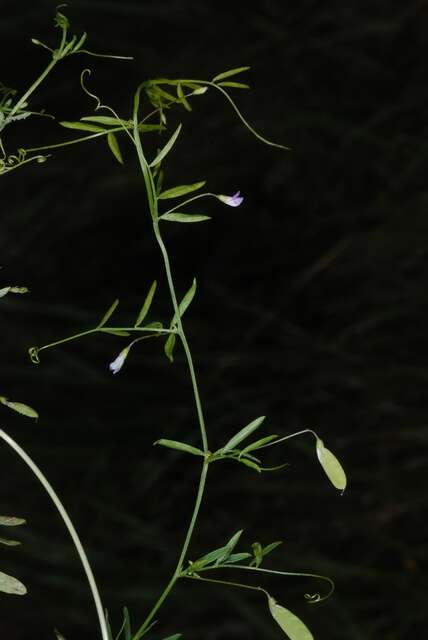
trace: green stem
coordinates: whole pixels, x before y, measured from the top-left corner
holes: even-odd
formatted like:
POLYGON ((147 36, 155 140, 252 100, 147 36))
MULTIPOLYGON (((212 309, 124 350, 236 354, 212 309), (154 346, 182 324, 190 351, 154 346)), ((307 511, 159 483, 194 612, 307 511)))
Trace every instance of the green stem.
POLYGON ((332 579, 327 576, 317 574, 298 572, 291 572, 267 569, 259 567, 255 567, 246 565, 232 564, 226 565, 221 565, 202 568, 200 571, 216 570, 221 568, 228 569, 246 570, 260 573, 264 573, 276 575, 297 577, 312 578, 322 580, 328 582, 330 586, 330 589, 327 594, 313 601, 315 602, 319 602, 330 597, 334 591, 335 585, 332 579))
POLYGON ((318 435, 313 430, 309 429, 306 429, 299 431, 269 443, 261 446, 256 449, 258 450, 271 446, 275 445, 292 438, 302 435, 306 433, 311 433, 317 439, 318 439, 318 435))
POLYGON ((182 577, 182 568, 190 543, 194 530, 199 512, 205 488, 208 469, 209 464, 207 460, 204 460, 200 477, 197 495, 191 519, 178 561, 174 572, 170 580, 159 598, 141 626, 133 638, 133 640, 138 640, 144 633, 179 578, 182 577))
POLYGON ((13 117, 26 102, 29 97, 42 82, 54 67, 58 61, 57 59, 52 59, 50 63, 42 73, 12 108, 10 112, 8 118, 13 117))
POLYGON ((30 152, 41 151, 64 147, 97 138, 98 137, 104 136, 111 132, 112 133, 118 132, 123 130, 123 127, 115 127, 110 129, 87 136, 85 136, 64 142, 40 147, 25 149, 26 152, 30 152))
POLYGON ((27 465, 43 486, 53 502, 61 517, 72 539, 84 569, 92 594, 96 608, 100 627, 102 640, 109 640, 109 635, 104 614, 104 610, 94 576, 82 544, 67 512, 60 499, 40 469, 29 456, 7 433, 0 429, 0 436, 21 458, 27 465))
POLYGON ((163 257, 166 275, 177 325, 177 332, 181 339, 185 353, 191 378, 194 396, 204 452, 207 454, 202 467, 196 499, 191 518, 177 564, 174 572, 166 587, 145 620, 134 638, 136 640, 143 634, 181 575, 183 564, 193 535, 205 488, 209 462, 208 457, 208 442, 204 418, 198 386, 190 348, 186 338, 181 318, 167 250, 161 236, 158 221, 157 196, 153 177, 143 152, 138 124, 138 115, 140 96, 142 85, 139 86, 134 98, 134 110, 133 114, 134 128, 134 141, 146 188, 150 212, 152 217, 154 233, 163 257))
POLYGON ((175 316, 177 320, 177 332, 181 339, 186 357, 190 374, 199 423, 204 452, 208 453, 208 442, 204 418, 197 380, 192 357, 189 345, 183 327, 173 281, 168 253, 162 239, 158 223, 155 219, 153 223, 154 232, 163 257, 171 297, 173 304, 175 316))
POLYGON ((37 347, 37 351, 40 351, 54 347, 67 342, 75 340, 84 336, 89 335, 98 331, 98 329, 91 329, 86 331, 78 333, 63 339, 61 339, 52 343, 50 343, 41 347, 37 347))
POLYGON ((182 577, 211 583, 247 589, 251 590, 260 591, 268 595, 264 589, 259 586, 254 586, 236 582, 220 580, 218 579, 214 579, 204 578, 200 576, 190 575, 183 575, 182 577))
POLYGON ((190 203, 198 199, 205 197, 213 197, 218 198, 217 194, 206 192, 208 193, 199 194, 182 202, 165 212, 165 214, 168 213, 168 214, 180 209, 190 203))
MULTIPOLYGON (((164 329, 153 327, 109 327, 104 326, 102 327, 98 327, 78 333, 37 348, 37 352, 54 347, 67 342, 75 340, 90 334, 99 332, 108 333, 112 331, 143 332, 155 335, 168 335, 172 333, 177 333, 172 329, 164 329)), ((146 337, 152 337, 151 335, 146 337)))

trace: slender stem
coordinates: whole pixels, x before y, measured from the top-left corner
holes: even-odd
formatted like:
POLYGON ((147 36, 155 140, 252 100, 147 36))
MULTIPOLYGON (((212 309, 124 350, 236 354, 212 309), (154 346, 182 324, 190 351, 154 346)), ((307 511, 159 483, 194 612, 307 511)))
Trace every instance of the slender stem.
POLYGON ((96 327, 95 329, 91 329, 56 341, 48 344, 41 347, 37 347, 37 351, 40 351, 54 347, 67 342, 72 341, 90 334, 97 332, 98 330, 96 327))
POLYGON ((194 530, 199 512, 205 488, 207 474, 209 464, 207 460, 204 460, 200 477, 197 495, 191 519, 176 568, 170 580, 161 595, 138 631, 133 638, 133 640, 138 640, 143 634, 174 586, 177 581, 182 575, 182 566, 186 556, 194 530))
POLYGON ((29 97, 42 82, 54 67, 59 60, 53 58, 49 64, 46 68, 37 79, 23 95, 18 101, 12 108, 8 116, 10 118, 14 116, 17 112, 26 102, 29 97))
POLYGON ((114 327, 105 326, 101 327, 98 327, 82 332, 73 335, 42 346, 37 348, 37 352, 54 347, 67 342, 72 341, 91 334, 99 332, 105 333, 109 333, 113 331, 134 332, 141 332, 151 334, 153 334, 146 337, 152 337, 155 335, 167 335, 177 332, 173 329, 167 329, 152 327, 114 327))
POLYGON ((162 254, 171 298, 177 325, 177 332, 181 338, 187 361, 191 378, 204 452, 206 456, 203 463, 194 508, 177 564, 173 574, 167 585, 135 636, 134 640, 140 638, 167 597, 181 575, 183 563, 187 554, 196 523, 204 493, 209 463, 208 454, 208 442, 204 418, 198 386, 190 348, 186 338, 181 318, 167 250, 161 236, 158 221, 157 199, 153 176, 146 160, 141 144, 140 133, 138 129, 138 115, 140 96, 142 85, 139 86, 134 98, 134 110, 133 114, 134 128, 134 141, 140 165, 144 178, 148 200, 155 236, 162 254))
POLYGON ((326 595, 316 600, 318 602, 327 599, 334 591, 335 585, 332 579, 327 576, 325 576, 318 574, 299 572, 291 572, 267 569, 259 567, 255 567, 246 565, 232 564, 226 565, 211 566, 200 569, 200 571, 216 570, 221 568, 228 569, 246 570, 260 573, 264 573, 276 575, 298 577, 313 578, 325 581, 329 583, 330 589, 326 595))
POLYGON ((92 594, 95 604, 97 612, 101 634, 103 640, 109 640, 109 635, 104 614, 104 610, 96 582, 83 546, 68 514, 60 499, 40 469, 25 451, 4 431, 0 428, 0 436, 21 458, 27 465, 43 486, 53 502, 61 517, 72 539, 84 569, 92 594))
POLYGON ((113 133, 118 132, 123 130, 123 127, 114 127, 107 130, 95 133, 88 136, 85 136, 64 142, 51 145, 25 149, 26 152, 30 152, 48 150, 57 148, 61 148, 67 146, 83 142, 103 136, 107 135, 109 133, 113 133))
POLYGON ((211 193, 206 192, 208 193, 199 194, 184 201, 165 212, 166 213, 171 213, 184 206, 198 199, 205 197, 213 197, 217 198, 219 197, 215 194, 211 193))
POLYGON ((310 433, 314 435, 315 438, 318 438, 317 433, 310 429, 305 429, 303 430, 302 430, 281 438, 272 442, 268 443, 257 448, 257 450, 261 449, 278 444, 279 443, 298 436, 302 435, 306 433, 310 433))
POLYGON ((199 391, 192 356, 183 327, 174 286, 171 270, 169 258, 166 248, 162 239, 158 223, 154 220, 153 224, 155 235, 162 253, 171 297, 173 304, 178 330, 177 332, 181 339, 185 353, 187 361, 191 379, 197 412, 204 452, 208 452, 208 442, 204 418, 199 391))
POLYGON ((266 595, 267 593, 265 590, 259 586, 254 586, 236 582, 205 578, 200 576, 188 575, 183 575, 182 577, 211 583, 218 584, 240 588, 259 591, 264 592, 266 595))

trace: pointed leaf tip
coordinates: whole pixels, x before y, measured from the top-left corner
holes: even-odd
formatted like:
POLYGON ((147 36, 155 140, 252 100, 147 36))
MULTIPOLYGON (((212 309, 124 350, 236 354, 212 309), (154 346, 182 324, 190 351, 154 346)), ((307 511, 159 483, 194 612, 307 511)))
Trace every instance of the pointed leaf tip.
MULTIPOLYGON (((237 445, 254 432, 262 423, 265 419, 265 416, 260 416, 251 422, 246 426, 242 429, 229 440, 221 450, 223 452, 225 452, 235 448, 237 445)), ((240 460, 242 463, 243 459, 240 460)))
POLYGON ((316 446, 317 456, 320 463, 333 486, 343 492, 347 485, 347 480, 345 472, 339 461, 331 451, 325 447, 321 439, 317 438, 316 446))
POLYGON ((107 139, 108 145, 113 154, 116 159, 120 164, 124 164, 123 158, 121 152, 117 138, 114 133, 110 132, 109 132, 107 136, 107 139))

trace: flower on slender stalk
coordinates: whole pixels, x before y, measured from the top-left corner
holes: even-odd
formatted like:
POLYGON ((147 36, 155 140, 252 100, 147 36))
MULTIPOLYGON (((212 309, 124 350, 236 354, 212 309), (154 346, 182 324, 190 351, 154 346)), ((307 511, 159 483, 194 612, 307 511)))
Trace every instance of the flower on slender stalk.
POLYGON ((219 195, 218 197, 221 201, 229 206, 236 207, 240 205, 243 201, 244 200, 243 196, 240 195, 240 191, 237 191, 234 195, 230 196, 223 195, 219 195))
POLYGON ((109 369, 115 374, 120 371, 124 363, 129 352, 131 344, 129 346, 122 350, 116 358, 109 365, 109 369))

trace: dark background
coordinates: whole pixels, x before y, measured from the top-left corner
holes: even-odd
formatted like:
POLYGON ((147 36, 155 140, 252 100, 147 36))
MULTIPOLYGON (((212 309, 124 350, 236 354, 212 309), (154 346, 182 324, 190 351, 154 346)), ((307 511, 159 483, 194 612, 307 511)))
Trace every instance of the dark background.
MULTIPOLYGON (((245 529, 241 546, 281 539, 286 541, 265 566, 327 574, 336 580, 337 594, 319 606, 307 606, 302 595, 323 587, 300 579, 253 580, 269 589, 279 601, 303 617, 319 640, 399 640, 424 637, 425 592, 421 581, 426 563, 427 369, 427 168, 427 6, 425 2, 259 1, 243 7, 231 2, 74 1, 65 9, 74 32, 89 31, 88 46, 95 51, 135 56, 134 63, 75 57, 61 64, 32 99, 33 108, 44 107, 59 119, 75 119, 91 112, 94 104, 81 93, 78 74, 87 65, 93 70, 89 86, 126 118, 130 115, 133 90, 142 79, 158 76, 210 77, 230 67, 252 65, 247 77, 253 90, 234 94, 245 115, 264 134, 293 148, 289 153, 265 147, 248 134, 219 94, 196 98, 192 115, 177 108, 169 124, 183 121, 183 135, 166 165, 166 186, 208 178, 209 190, 219 193, 243 192, 245 203, 236 210, 208 201, 194 211, 213 215, 213 221, 199 225, 170 225, 164 230, 179 292, 183 293, 197 275, 199 292, 185 318, 199 377, 213 449, 253 418, 266 413, 268 431, 284 435, 305 427, 315 428, 346 466, 350 487, 342 498, 330 485, 317 464, 310 436, 266 454, 266 463, 290 462, 288 470, 260 476, 232 463, 213 466, 190 558, 220 545, 239 528, 245 529)), ((115 627, 126 604, 137 627, 170 577, 190 514, 199 467, 192 459, 150 446, 159 436, 199 442, 191 390, 182 354, 170 366, 158 340, 137 345, 120 374, 113 376, 107 366, 127 341, 113 336, 95 336, 41 354, 41 365, 32 365, 25 350, 93 326, 115 297, 122 299, 116 318, 122 326, 132 321, 153 278, 160 282, 150 319, 169 320, 168 291, 145 204, 143 184, 130 148, 123 142, 126 166, 119 166, 102 141, 55 152, 46 164, 23 168, 2 178, 1 284, 28 285, 31 294, 1 300, 2 393, 36 407, 41 415, 38 424, 2 409, 1 423, 40 464, 62 497, 84 541, 115 627)), ((1 447, 0 511, 26 517, 29 525, 19 531, 22 549, 1 548, 1 568, 21 578, 30 589, 27 598, 0 598, 1 637, 16 640, 52 638, 55 626, 70 640, 97 637, 93 606, 71 543, 42 488, 10 450, 1 447)), ((150 636, 157 639, 179 631, 190 639, 279 638, 281 633, 258 595, 210 585, 178 584, 150 636)), ((2 82, 23 92, 47 62, 47 54, 29 43, 31 36, 55 43, 52 2, 1 2, 2 82)), ((34 119, 7 129, 7 149, 58 142, 74 135, 48 120, 34 119)), ((146 141, 154 151, 156 135, 146 141)))

